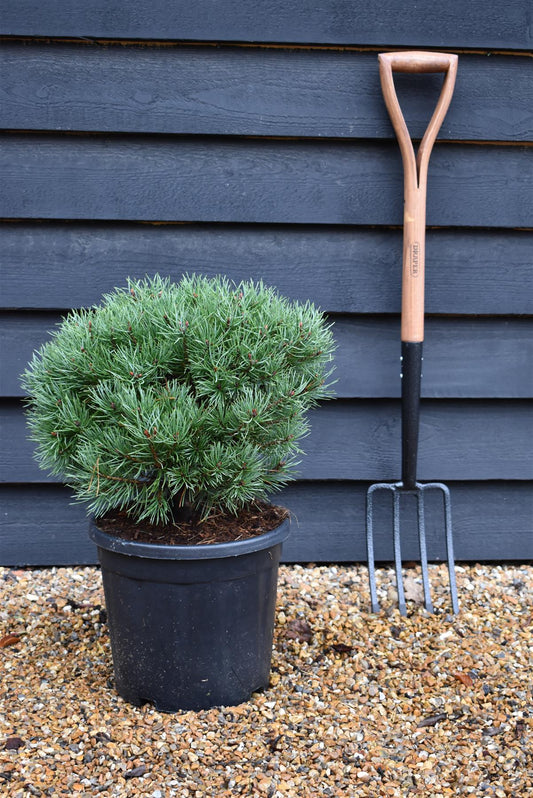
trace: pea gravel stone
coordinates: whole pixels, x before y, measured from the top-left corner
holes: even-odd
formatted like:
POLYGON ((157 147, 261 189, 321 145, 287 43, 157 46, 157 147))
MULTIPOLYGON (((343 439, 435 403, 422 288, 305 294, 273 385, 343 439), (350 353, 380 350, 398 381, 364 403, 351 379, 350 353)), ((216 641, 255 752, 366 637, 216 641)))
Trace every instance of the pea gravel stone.
POLYGON ((409 569, 412 586, 407 618, 401 618, 394 604, 392 569, 379 569, 378 576, 382 613, 370 615, 365 566, 285 566, 281 567, 271 687, 241 706, 165 715, 145 706, 133 709, 115 694, 101 580, 98 568, 0 569, 4 600, 0 612, 0 654, 2 710, 0 717, 0 794, 15 798, 30 796, 136 796, 194 798, 245 795, 272 798, 318 796, 426 797, 459 796, 533 796, 533 677, 533 565, 468 565, 456 569, 462 610, 458 618, 448 614, 449 600, 445 566, 430 567, 436 615, 427 615, 419 601, 420 569, 409 569))

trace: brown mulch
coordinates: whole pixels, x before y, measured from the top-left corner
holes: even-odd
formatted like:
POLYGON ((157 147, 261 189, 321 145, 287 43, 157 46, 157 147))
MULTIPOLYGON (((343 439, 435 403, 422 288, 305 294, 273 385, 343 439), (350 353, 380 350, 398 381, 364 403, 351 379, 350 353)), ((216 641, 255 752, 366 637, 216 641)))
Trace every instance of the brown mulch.
POLYGON ((115 693, 100 574, 97 568, 0 569, 4 600, 0 610, 0 659, 2 710, 0 717, 0 794, 15 798, 30 796, 136 796, 194 798, 245 795, 271 798, 328 796, 389 798, 458 796, 533 797, 533 565, 471 565, 457 567, 461 615, 450 616, 445 566, 430 566, 436 615, 428 616, 420 602, 420 569, 408 569, 408 618, 402 618, 396 610, 392 568, 377 571, 382 613, 370 615, 366 568, 362 566, 285 566, 281 568, 271 686, 241 706, 165 715, 147 706, 131 708, 115 693))
POLYGON ((261 502, 256 502, 240 512, 237 516, 224 512, 213 513, 204 520, 192 519, 178 523, 167 523, 153 524, 147 521, 134 521, 122 511, 110 511, 96 522, 98 527, 103 531, 131 541, 171 545, 202 545, 216 543, 233 542, 257 536, 270 531, 280 525, 283 520, 289 517, 289 511, 285 508, 261 502))

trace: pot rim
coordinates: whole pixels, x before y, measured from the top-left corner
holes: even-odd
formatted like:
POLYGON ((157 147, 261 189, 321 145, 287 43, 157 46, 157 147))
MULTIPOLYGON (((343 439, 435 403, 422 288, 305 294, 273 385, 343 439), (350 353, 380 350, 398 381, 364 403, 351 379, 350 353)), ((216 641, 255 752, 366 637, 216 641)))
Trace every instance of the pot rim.
POLYGON ((141 542, 127 540, 107 533, 98 528, 95 518, 91 516, 89 520, 89 537, 97 546, 105 550, 125 555, 154 559, 175 560, 194 560, 217 559, 239 556, 267 549, 284 541, 290 533, 290 516, 282 521, 280 525, 269 532, 242 540, 221 543, 207 544, 178 545, 141 542))

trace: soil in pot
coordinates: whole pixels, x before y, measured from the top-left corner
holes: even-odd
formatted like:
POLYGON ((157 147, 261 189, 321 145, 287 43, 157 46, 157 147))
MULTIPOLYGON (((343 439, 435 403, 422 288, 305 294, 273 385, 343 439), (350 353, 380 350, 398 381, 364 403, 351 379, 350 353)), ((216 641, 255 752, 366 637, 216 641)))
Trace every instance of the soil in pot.
POLYGON ((107 513, 96 521, 98 529, 126 540, 164 545, 203 545, 243 540, 269 532, 279 526, 289 515, 289 511, 285 508, 261 502, 255 502, 236 515, 225 512, 213 513, 204 520, 185 512, 183 518, 179 518, 172 523, 153 524, 147 521, 135 521, 128 517, 125 511, 114 510, 107 513))

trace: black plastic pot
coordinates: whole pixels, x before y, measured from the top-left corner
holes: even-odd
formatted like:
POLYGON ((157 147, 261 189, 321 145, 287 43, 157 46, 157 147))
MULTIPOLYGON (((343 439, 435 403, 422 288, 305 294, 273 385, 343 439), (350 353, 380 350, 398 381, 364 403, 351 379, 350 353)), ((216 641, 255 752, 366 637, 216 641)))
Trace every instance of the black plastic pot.
POLYGON ((289 535, 289 521, 284 521, 275 531, 233 543, 180 546, 131 542, 102 532, 91 519, 89 534, 98 547, 108 616, 116 689, 125 700, 137 706, 150 701, 159 711, 198 710, 220 705, 235 705, 248 700, 253 692, 269 684, 279 559, 283 540, 289 535))

